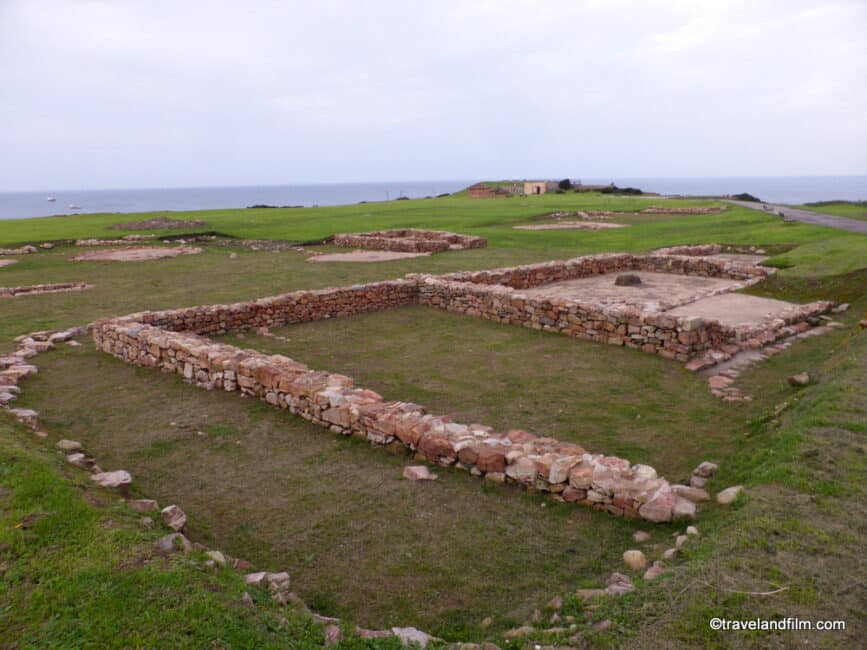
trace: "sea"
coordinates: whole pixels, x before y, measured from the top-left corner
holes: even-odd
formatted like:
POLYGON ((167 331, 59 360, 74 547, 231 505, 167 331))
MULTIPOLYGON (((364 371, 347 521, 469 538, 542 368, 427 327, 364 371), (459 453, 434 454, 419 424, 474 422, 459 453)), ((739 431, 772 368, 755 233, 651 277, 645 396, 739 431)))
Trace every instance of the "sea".
MULTIPOLYGON (((45 216, 90 213, 116 213, 241 208, 256 205, 291 206, 322 206, 429 197, 461 190, 477 180, 434 181, 267 185, 257 186, 82 190, 57 189, 34 192, 0 192, 0 219, 15 219, 45 216)), ((588 177, 579 179, 585 184, 607 184, 612 182, 621 187, 633 187, 670 196, 721 196, 747 192, 766 202, 794 204, 837 199, 844 200, 867 200, 867 176, 844 176, 729 177, 683 178, 588 177)))

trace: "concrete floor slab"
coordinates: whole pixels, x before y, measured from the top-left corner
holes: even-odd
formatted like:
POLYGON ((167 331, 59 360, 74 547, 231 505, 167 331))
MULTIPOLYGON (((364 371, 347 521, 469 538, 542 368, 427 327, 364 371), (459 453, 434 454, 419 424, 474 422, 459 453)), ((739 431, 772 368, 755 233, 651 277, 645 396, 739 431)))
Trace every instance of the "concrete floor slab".
POLYGON ((711 320, 715 320, 732 327, 743 326, 754 326, 776 317, 796 305, 789 302, 737 293, 727 293, 704 298, 668 311, 672 315, 687 317, 699 317, 711 320))
POLYGON ((636 286, 615 286, 615 280, 620 273, 605 274, 548 284, 520 291, 521 293, 538 298, 561 299, 604 305, 625 305, 647 311, 664 311, 715 293, 725 291, 732 291, 742 286, 741 282, 730 279, 639 271, 625 271, 624 273, 638 275, 643 284, 636 286))

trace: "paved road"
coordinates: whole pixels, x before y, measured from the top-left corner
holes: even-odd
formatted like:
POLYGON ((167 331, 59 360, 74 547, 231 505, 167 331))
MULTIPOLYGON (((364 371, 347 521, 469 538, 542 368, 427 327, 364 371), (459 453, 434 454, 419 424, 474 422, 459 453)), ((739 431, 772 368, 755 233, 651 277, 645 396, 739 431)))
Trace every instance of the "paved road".
POLYGON ((771 210, 772 215, 782 213, 787 220, 795 220, 810 224, 830 227, 863 234, 867 234, 867 221, 862 221, 800 209, 778 205, 743 201, 727 200, 726 202, 740 206, 764 212, 763 206, 767 205, 771 210))

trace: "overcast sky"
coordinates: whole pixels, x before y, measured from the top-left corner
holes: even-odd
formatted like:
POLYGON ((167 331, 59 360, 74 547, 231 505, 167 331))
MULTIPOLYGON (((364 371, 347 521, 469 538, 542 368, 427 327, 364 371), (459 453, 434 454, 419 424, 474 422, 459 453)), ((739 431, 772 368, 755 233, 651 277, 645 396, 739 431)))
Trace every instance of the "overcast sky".
POLYGON ((201 0, 0 0, 0 190, 304 183, 354 181, 551 177, 603 177, 867 174, 867 0, 502 0, 483 2, 201 0))

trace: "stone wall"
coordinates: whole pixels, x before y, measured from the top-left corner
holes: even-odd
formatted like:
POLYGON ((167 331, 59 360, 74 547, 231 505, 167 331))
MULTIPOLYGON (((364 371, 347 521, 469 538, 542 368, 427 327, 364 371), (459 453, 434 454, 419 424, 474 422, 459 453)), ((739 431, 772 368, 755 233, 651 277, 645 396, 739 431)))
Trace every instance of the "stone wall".
POLYGON ((774 269, 746 265, 720 259, 692 257, 667 254, 636 255, 615 253, 586 256, 565 260, 474 272, 454 273, 436 276, 444 280, 487 285, 496 284, 518 289, 524 289, 550 283, 587 277, 600 274, 620 272, 633 270, 710 277, 729 278, 752 284, 774 273, 774 269))
POLYGON ((484 425, 455 423, 447 416, 428 414, 423 406, 407 402, 388 401, 372 391, 356 387, 348 376, 313 370, 285 356, 264 354, 214 342, 195 334, 169 331, 124 318, 99 321, 92 326, 96 347, 129 363, 182 375, 186 381, 208 389, 240 392, 261 399, 343 435, 358 437, 376 445, 405 447, 431 463, 463 469, 496 483, 514 483, 552 494, 557 500, 585 504, 621 516, 666 522, 678 516, 694 516, 695 505, 675 494, 668 482, 647 465, 633 465, 624 459, 589 453, 578 445, 517 430, 498 432, 484 425))
POLYGON ((347 287, 297 291, 247 302, 192 307, 171 310, 140 312, 120 319, 129 322, 139 322, 172 331, 184 331, 210 335, 218 335, 240 330, 262 327, 277 327, 289 324, 320 320, 418 303, 418 286, 416 280, 394 280, 347 287))
POLYGON ((376 231, 365 233, 338 234, 334 236, 334 245, 345 247, 418 253, 423 251, 432 253, 485 247, 488 241, 483 238, 442 231, 415 229, 396 229, 394 230, 376 231))

